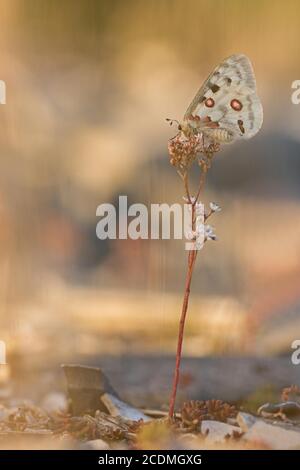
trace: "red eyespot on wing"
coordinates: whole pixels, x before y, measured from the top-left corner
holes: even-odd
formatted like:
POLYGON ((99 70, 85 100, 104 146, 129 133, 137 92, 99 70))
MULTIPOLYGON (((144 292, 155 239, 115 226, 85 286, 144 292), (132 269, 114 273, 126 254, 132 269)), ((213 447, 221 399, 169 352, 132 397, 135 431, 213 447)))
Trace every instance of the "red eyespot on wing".
POLYGON ((205 106, 210 108, 214 106, 215 104, 214 100, 211 98, 207 98, 205 101, 205 106))
POLYGON ((230 107, 231 106, 233 110, 238 111, 240 111, 243 107, 242 103, 238 100, 236 99, 232 99, 230 103, 230 107))

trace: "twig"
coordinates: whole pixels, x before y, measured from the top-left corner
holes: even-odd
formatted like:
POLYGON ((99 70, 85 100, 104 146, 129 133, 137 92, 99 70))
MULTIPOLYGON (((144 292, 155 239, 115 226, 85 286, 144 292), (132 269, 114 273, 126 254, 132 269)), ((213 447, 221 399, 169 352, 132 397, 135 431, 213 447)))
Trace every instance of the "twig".
POLYGON ((204 187, 207 170, 206 166, 203 166, 201 171, 200 178, 199 186, 197 194, 195 199, 193 203, 193 206, 195 206, 199 199, 201 193, 204 187))
MULTIPOLYGON (((141 411, 146 415, 155 418, 160 418, 167 417, 168 415, 168 411, 157 410, 149 409, 145 408, 147 409, 141 409, 141 411)), ((175 413, 174 417, 180 419, 181 417, 181 413, 175 413)))

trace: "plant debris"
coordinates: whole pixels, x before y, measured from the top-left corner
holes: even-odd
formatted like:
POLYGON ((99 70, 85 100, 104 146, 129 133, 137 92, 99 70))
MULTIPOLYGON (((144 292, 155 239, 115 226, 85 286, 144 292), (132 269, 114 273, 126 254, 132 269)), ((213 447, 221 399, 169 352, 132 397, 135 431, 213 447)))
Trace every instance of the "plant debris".
POLYGON ((299 387, 296 385, 292 385, 289 387, 287 387, 282 390, 282 392, 281 397, 283 401, 288 401, 300 399, 300 387, 299 387))
POLYGON ((181 411, 181 415, 182 425, 190 430, 194 429, 198 429, 200 423, 205 420, 214 420, 224 422, 226 422, 228 418, 232 418, 236 417, 238 411, 234 406, 220 400, 208 400, 204 401, 192 400, 184 403, 181 411))
POLYGON ((258 415, 262 416, 266 418, 278 418, 284 421, 294 421, 292 420, 300 421, 300 402, 296 400, 300 398, 300 388, 296 385, 292 385, 283 389, 281 396, 283 402, 277 403, 266 403, 259 407, 258 412, 257 410, 258 415))
MULTIPOLYGON (((50 407, 46 409, 47 400, 41 399, 42 407, 30 402, 20 402, 12 401, 0 406, 0 447, 7 448, 17 443, 25 448, 29 445, 45 448, 102 449, 159 449, 254 448, 280 448, 280 444, 286 448, 300 444, 300 403, 291 399, 299 395, 299 388, 294 385, 283 390, 282 396, 287 400, 279 403, 266 403, 258 409, 259 418, 238 409, 235 405, 217 399, 204 401, 192 400, 184 403, 180 412, 170 419, 164 411, 152 409, 138 410, 108 392, 98 397, 99 407, 103 396, 112 401, 105 403, 105 411, 99 409, 93 412, 74 415, 74 409, 60 409, 61 405, 68 402, 67 397, 64 393, 57 394, 50 407)), ((92 382, 81 381, 79 388, 91 385, 95 377, 99 377, 98 368, 95 376, 88 373, 88 381, 92 376, 92 382)), ((82 401, 83 409, 90 402, 82 401)), ((83 394, 81 399, 85 400, 87 395, 83 394)))
POLYGON ((98 410, 94 417, 90 415, 78 416, 73 416, 66 414, 60 414, 51 418, 50 427, 56 435, 63 434, 67 434, 76 439, 81 440, 93 440, 97 439, 112 440, 116 441, 123 440, 131 441, 135 436, 135 434, 140 425, 140 422, 129 422, 124 420, 120 417, 112 417, 98 410))
POLYGON ((49 417, 47 412, 36 406, 29 404, 24 403, 20 406, 9 408, 2 406, 0 409, 1 414, 0 425, 0 431, 4 432, 15 431, 13 432, 35 431, 43 429, 48 428, 49 417))

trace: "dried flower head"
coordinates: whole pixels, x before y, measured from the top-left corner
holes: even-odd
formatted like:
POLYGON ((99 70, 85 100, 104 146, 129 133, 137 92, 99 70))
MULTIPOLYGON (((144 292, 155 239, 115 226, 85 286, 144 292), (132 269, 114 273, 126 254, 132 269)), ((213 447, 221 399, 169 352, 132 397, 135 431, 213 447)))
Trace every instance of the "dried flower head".
POLYGON ((179 133, 173 138, 169 140, 168 147, 171 165, 175 166, 180 172, 184 172, 188 170, 194 161, 198 159, 199 164, 207 163, 220 148, 219 144, 210 142, 206 143, 202 134, 194 134, 186 138, 183 133, 179 133), (205 158, 203 160, 202 154, 205 158))
POLYGON ((197 157, 197 155, 203 151, 203 143, 202 136, 199 134, 191 136, 189 139, 185 138, 181 133, 176 136, 168 142, 168 148, 170 159, 171 165, 175 166, 178 170, 185 171, 190 167, 197 157))
POLYGON ((216 420, 226 422, 228 418, 232 418, 236 416, 237 410, 234 406, 220 400, 208 400, 204 401, 192 400, 184 403, 181 412, 182 423, 184 427, 191 429, 197 429, 200 423, 204 420, 216 420))

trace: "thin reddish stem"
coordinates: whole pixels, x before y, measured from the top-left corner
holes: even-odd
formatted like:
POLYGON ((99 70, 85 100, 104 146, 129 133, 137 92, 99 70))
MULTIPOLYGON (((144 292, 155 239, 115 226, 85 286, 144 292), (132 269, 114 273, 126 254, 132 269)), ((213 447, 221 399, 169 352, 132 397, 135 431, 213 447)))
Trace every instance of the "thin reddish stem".
POLYGON ((183 179, 184 183, 185 190, 187 199, 189 204, 192 204, 189 188, 188 174, 187 171, 184 175, 183 179))
POLYGON ((193 271, 194 266, 197 254, 197 250, 190 250, 188 257, 188 267, 186 279, 184 296, 181 315, 179 327, 178 341, 177 345, 176 362, 175 366, 173 384, 171 396, 170 400, 169 413, 169 418, 173 419, 176 399, 177 389, 179 380, 181 359, 182 353, 182 347, 184 332, 185 321, 188 308, 190 289, 193 271))
MULTIPOLYGON (((185 322, 188 308, 191 284, 194 267, 198 251, 196 250, 190 250, 188 256, 188 265, 185 284, 185 289, 180 320, 179 327, 177 346, 176 359, 172 389, 169 407, 169 418, 173 420, 175 407, 177 391, 180 374, 180 368, 182 353, 182 348, 184 333, 185 322)), ((185 179, 185 188, 188 200, 190 201, 192 208, 192 228, 194 231, 195 217, 195 207, 205 183, 206 172, 206 168, 202 168, 197 196, 192 204, 188 186, 188 178, 185 179)))

